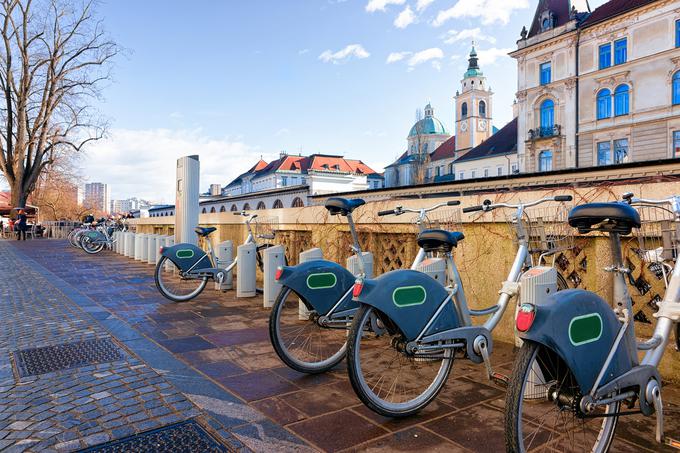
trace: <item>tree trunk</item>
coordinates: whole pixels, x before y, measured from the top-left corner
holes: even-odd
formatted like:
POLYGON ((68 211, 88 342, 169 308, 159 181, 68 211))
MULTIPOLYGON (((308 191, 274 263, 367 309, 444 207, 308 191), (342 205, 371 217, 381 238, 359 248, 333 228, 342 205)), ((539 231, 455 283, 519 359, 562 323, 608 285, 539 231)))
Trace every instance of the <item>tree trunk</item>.
POLYGON ((19 208, 26 208, 27 194, 23 191, 22 185, 20 181, 16 181, 14 184, 10 185, 11 194, 11 198, 12 208, 18 207, 19 208))

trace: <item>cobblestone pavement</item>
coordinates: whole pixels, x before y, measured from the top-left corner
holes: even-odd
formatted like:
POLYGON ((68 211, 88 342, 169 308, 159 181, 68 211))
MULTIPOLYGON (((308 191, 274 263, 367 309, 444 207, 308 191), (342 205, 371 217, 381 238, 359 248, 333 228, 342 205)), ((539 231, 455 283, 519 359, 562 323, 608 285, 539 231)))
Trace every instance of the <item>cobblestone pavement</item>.
MULTIPOLYGON (((112 253, 91 256, 70 247, 63 241, 35 240, 11 244, 13 258, 0 262, 0 299, 9 291, 34 291, 47 287, 39 303, 40 321, 29 321, 26 343, 17 344, 16 332, 26 320, 19 314, 27 306, 2 310, 13 312, 15 334, 0 335, 0 377, 3 390, 17 387, 11 377, 7 352, 20 347, 41 345, 30 338, 52 343, 89 335, 95 337, 107 331, 131 352, 127 360, 108 365, 104 373, 121 369, 136 375, 149 373, 143 381, 168 382, 172 387, 155 389, 161 405, 189 417, 164 399, 163 392, 188 399, 210 419, 224 437, 238 445, 257 451, 297 451, 312 450, 335 451, 503 451, 503 389, 488 382, 480 366, 458 360, 447 385, 434 403, 415 418, 392 420, 378 416, 363 406, 353 393, 343 365, 325 375, 307 376, 288 369, 278 360, 269 343, 267 330, 268 310, 262 308, 262 298, 237 299, 234 292, 221 293, 208 289, 191 303, 175 304, 159 296, 153 282, 153 267, 112 253), (28 277, 8 283, 2 281, 9 261, 30 273, 28 277), (54 284, 81 308, 70 308, 73 304, 51 300, 58 296, 50 284, 54 284), (52 337, 52 331, 63 332, 62 340, 52 337), (98 321, 92 321, 79 310, 84 310, 98 321), (43 304, 50 307, 50 313, 43 315, 43 304), (57 304, 61 314, 51 312, 57 304)), ((620 420, 613 452, 667 451, 666 447, 655 444, 653 420, 634 415, 620 420)), ((671 385, 664 390, 667 434, 680 439, 680 389, 671 385)), ((11 432, 36 431, 30 409, 21 407, 0 415, 11 422, 0 426, 4 430, 13 423, 29 420, 32 425, 17 424, 11 432)), ((501 371, 509 372, 515 351, 509 345, 496 344, 493 361, 501 371)), ((81 417, 69 428, 56 424, 53 429, 58 442, 68 442, 61 433, 78 431, 72 439, 87 438, 81 417)), ((82 380, 91 383, 100 370, 81 368, 82 380)), ((95 382, 89 395, 108 390, 95 382)), ((9 246, 0 242, 0 252, 4 256, 9 246)), ((58 378, 40 376, 51 385, 58 378)), ((117 437, 115 431, 103 429, 108 437, 117 437)), ((138 430, 135 420, 125 424, 138 430)))

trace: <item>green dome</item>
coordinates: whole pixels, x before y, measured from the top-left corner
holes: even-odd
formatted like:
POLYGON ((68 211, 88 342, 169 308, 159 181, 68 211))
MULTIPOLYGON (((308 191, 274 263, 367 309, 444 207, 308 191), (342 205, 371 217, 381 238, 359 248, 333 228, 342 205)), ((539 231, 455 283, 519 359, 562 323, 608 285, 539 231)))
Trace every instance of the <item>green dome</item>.
POLYGON ((410 131, 409 136, 424 135, 441 135, 448 134, 443 124, 437 118, 431 117, 427 117, 420 120, 412 127, 410 131))

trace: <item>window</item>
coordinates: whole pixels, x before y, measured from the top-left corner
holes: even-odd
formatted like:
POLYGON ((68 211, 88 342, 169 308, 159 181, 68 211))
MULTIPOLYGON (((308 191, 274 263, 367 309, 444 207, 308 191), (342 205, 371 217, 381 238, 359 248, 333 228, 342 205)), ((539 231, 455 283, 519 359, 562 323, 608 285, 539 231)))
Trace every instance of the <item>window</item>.
POLYGON ((541 128, 552 128, 554 125, 554 103, 551 99, 547 99, 541 103, 540 110, 540 124, 541 128))
POLYGON ((278 209, 283 208, 283 204, 281 200, 277 199, 274 203, 273 206, 274 209, 278 209))
POLYGON ((206 214, 206 208, 203 208, 202 210, 202 214, 206 214))
POLYGON ((611 152, 611 146, 610 142, 598 142, 597 145, 597 158, 598 166, 608 165, 612 165, 611 152))
POLYGON ((465 102, 463 102, 461 106, 461 116, 462 118, 466 118, 468 113, 467 103, 465 102))
POLYGON ((213 207, 210 209, 210 213, 216 213, 216 211, 215 207, 213 207))
POLYGON ((437 177, 441 175, 440 167, 436 167, 435 172, 435 176, 437 177))
POLYGON ((680 131, 673 131, 673 157, 680 157, 680 131))
POLYGON ((424 143, 422 151, 423 153, 427 153, 428 147, 428 143, 426 143, 428 142, 424 143))
POLYGON ((680 70, 673 75, 672 82, 672 105, 676 105, 680 104, 680 70))
POLYGON ((614 164, 618 164, 627 162, 628 150, 628 139, 619 139, 614 141, 614 164))
POLYGON ((503 168, 504 167, 500 166, 498 167, 497 168, 497 176, 502 176, 503 174, 503 168))
POLYGON ((247 203, 243 206, 243 210, 246 211, 250 210, 251 209, 249 205, 249 203, 247 203))
POLYGON ((472 170, 471 173, 471 177, 473 180, 476 176, 476 170, 472 170))
POLYGON ((552 151, 548 150, 545 150, 539 153, 539 171, 543 172, 552 171, 552 151))
POLYGON ((675 25, 675 45, 676 47, 680 47, 680 20, 676 20, 675 25))
POLYGON ((614 64, 617 65, 621 64, 626 63, 627 59, 627 39, 625 38, 614 42, 614 64))
POLYGON ((238 208, 236 204, 233 204, 230 209, 230 211, 234 212, 239 210, 238 209, 238 208))
POLYGON ((292 207, 303 207, 304 205, 302 199, 298 197, 297 197, 293 200, 292 205, 292 207))
POLYGON ((282 176, 281 179, 281 185, 283 186, 287 186, 287 181, 288 183, 287 179, 289 179, 285 176, 282 176))
POLYGON ((629 87, 626 85, 620 85, 615 89, 614 96, 614 112, 615 116, 627 115, 629 112, 629 87))
POLYGON ((609 89, 603 89, 598 93, 597 98, 597 119, 603 119, 611 117, 611 93, 609 89))
POLYGON ((603 69, 607 68, 611 66, 611 44, 607 43, 599 47, 599 69, 603 69))
POLYGON ((462 172, 459 172, 459 179, 462 180, 464 179, 464 171, 460 171, 462 172))
POLYGON ((549 84, 551 81, 551 64, 552 63, 548 62, 540 65, 540 84, 543 85, 549 84))
POLYGON ((512 164, 511 166, 511 170, 512 174, 515 174, 519 172, 518 165, 519 164, 512 164))
POLYGON ((489 175, 489 169, 484 169, 483 171, 484 177, 488 177, 489 175))
POLYGON ((455 167, 453 163, 450 163, 448 167, 449 169, 449 174, 455 174, 455 167))
POLYGON ((481 100, 479 103, 479 116, 483 118, 487 117, 486 116, 486 105, 485 101, 481 100))
POLYGON ((306 178, 302 177, 304 178, 301 178, 301 183, 302 185, 306 185, 306 178))
POLYGON ((221 214, 222 212, 226 212, 226 208, 223 204, 223 206, 221 206, 220 210, 221 214))
POLYGON ((266 206, 264 202, 262 201, 261 200, 258 204, 256 209, 258 210, 262 210, 266 209, 266 206))

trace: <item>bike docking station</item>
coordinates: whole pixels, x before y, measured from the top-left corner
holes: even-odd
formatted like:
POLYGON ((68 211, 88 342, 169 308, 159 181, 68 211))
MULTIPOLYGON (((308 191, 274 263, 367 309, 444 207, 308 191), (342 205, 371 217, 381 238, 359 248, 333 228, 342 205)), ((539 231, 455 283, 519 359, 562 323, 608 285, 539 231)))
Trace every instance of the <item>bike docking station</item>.
POLYGON ((263 258, 264 263, 263 270, 263 283, 264 287, 263 296, 263 304, 264 308, 271 308, 274 304, 276 298, 281 290, 282 286, 275 278, 276 274, 278 268, 286 264, 284 247, 280 245, 264 249, 263 258))
POLYGON ((246 243, 237 247, 237 298, 255 297, 257 293, 256 282, 256 245, 253 243, 246 243))
MULTIPOLYGON (((219 244, 216 249, 216 264, 218 268, 225 269, 233 263, 233 243, 230 239, 219 244)), ((233 289, 233 271, 229 271, 221 274, 221 279, 219 273, 215 281, 214 285, 214 290, 225 291, 233 289)))

